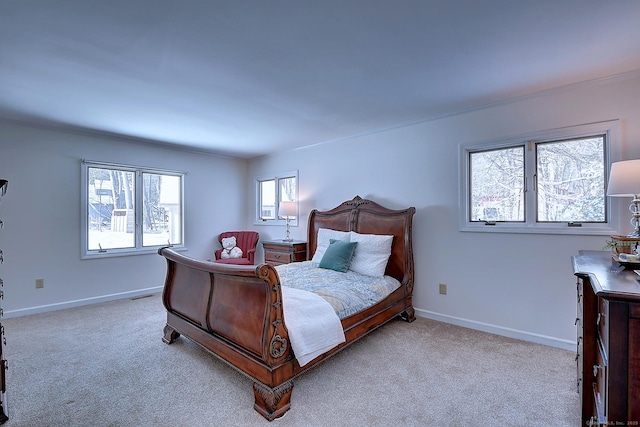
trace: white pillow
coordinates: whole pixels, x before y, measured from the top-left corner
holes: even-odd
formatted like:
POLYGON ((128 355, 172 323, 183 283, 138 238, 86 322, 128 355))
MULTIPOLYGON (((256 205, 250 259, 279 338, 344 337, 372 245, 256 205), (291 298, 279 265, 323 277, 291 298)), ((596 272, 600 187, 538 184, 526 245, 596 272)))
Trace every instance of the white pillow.
POLYGON ((391 252, 393 237, 392 235, 361 234, 351 231, 350 242, 358 242, 352 261, 350 265, 349 269, 360 274, 369 276, 378 277, 384 276, 385 271, 391 252))
POLYGON ((317 234, 317 245, 316 250, 311 261, 319 263, 322 259, 327 248, 329 247, 331 239, 342 241, 349 242, 350 237, 350 233, 346 232, 323 228, 319 228, 317 234))

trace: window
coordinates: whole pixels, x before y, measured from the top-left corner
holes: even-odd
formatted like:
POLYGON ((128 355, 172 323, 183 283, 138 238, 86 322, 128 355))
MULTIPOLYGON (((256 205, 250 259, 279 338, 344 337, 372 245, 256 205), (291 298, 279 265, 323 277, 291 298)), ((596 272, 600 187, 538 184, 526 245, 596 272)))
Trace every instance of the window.
POLYGON ((610 121, 543 132, 504 142, 461 147, 460 225, 462 231, 491 231, 578 234, 611 234, 618 225, 613 223, 606 191, 609 160, 617 157, 616 152, 617 121, 610 121))
POLYGON ((119 255, 154 252, 161 246, 183 247, 183 173, 148 169, 130 166, 83 161, 82 170, 82 204, 83 208, 82 221, 82 257, 87 258, 100 256, 119 255))
MULTIPOLYGON (((298 198, 298 190, 297 186, 298 178, 297 170, 296 172, 283 173, 272 176, 260 178, 256 180, 257 205, 256 216, 256 224, 285 224, 285 218, 280 215, 278 211, 280 202, 287 201, 297 202, 298 198)), ((290 225, 297 225, 297 217, 290 219, 290 225)))
POLYGON ((471 199, 470 210, 471 221, 524 221, 524 146, 518 146, 482 151, 469 151, 470 175, 470 195, 471 199))

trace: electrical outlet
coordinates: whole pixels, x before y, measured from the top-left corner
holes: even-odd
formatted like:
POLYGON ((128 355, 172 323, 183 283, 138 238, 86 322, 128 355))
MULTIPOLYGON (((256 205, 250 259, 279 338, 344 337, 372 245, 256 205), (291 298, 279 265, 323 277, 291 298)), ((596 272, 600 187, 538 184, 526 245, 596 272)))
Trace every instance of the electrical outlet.
POLYGON ((44 279, 36 279, 36 289, 43 288, 44 286, 44 279))
POLYGON ((439 284, 439 293, 443 295, 446 295, 447 293, 447 286, 448 285, 440 283, 442 284, 439 284))

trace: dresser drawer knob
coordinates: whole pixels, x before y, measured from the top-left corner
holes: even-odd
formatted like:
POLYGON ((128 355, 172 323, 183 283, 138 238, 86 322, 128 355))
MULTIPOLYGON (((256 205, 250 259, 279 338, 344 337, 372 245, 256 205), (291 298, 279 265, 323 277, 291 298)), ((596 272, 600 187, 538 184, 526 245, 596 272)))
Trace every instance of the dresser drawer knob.
POLYGON ((580 320, 580 318, 576 318, 574 324, 575 325, 577 325, 580 320))
POLYGON ((598 370, 603 370, 604 372, 605 367, 601 365, 594 365, 593 368, 593 376, 597 376, 598 370))

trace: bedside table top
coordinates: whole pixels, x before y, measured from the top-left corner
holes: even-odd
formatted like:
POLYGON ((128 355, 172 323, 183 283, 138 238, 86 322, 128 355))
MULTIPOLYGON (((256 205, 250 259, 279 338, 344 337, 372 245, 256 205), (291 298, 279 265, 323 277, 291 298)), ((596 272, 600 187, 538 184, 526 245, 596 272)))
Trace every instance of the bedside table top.
POLYGON ((267 241, 263 241, 262 244, 271 244, 287 246, 292 246, 296 244, 304 244, 308 243, 306 241, 298 240, 287 241, 283 240, 269 240, 267 241))

